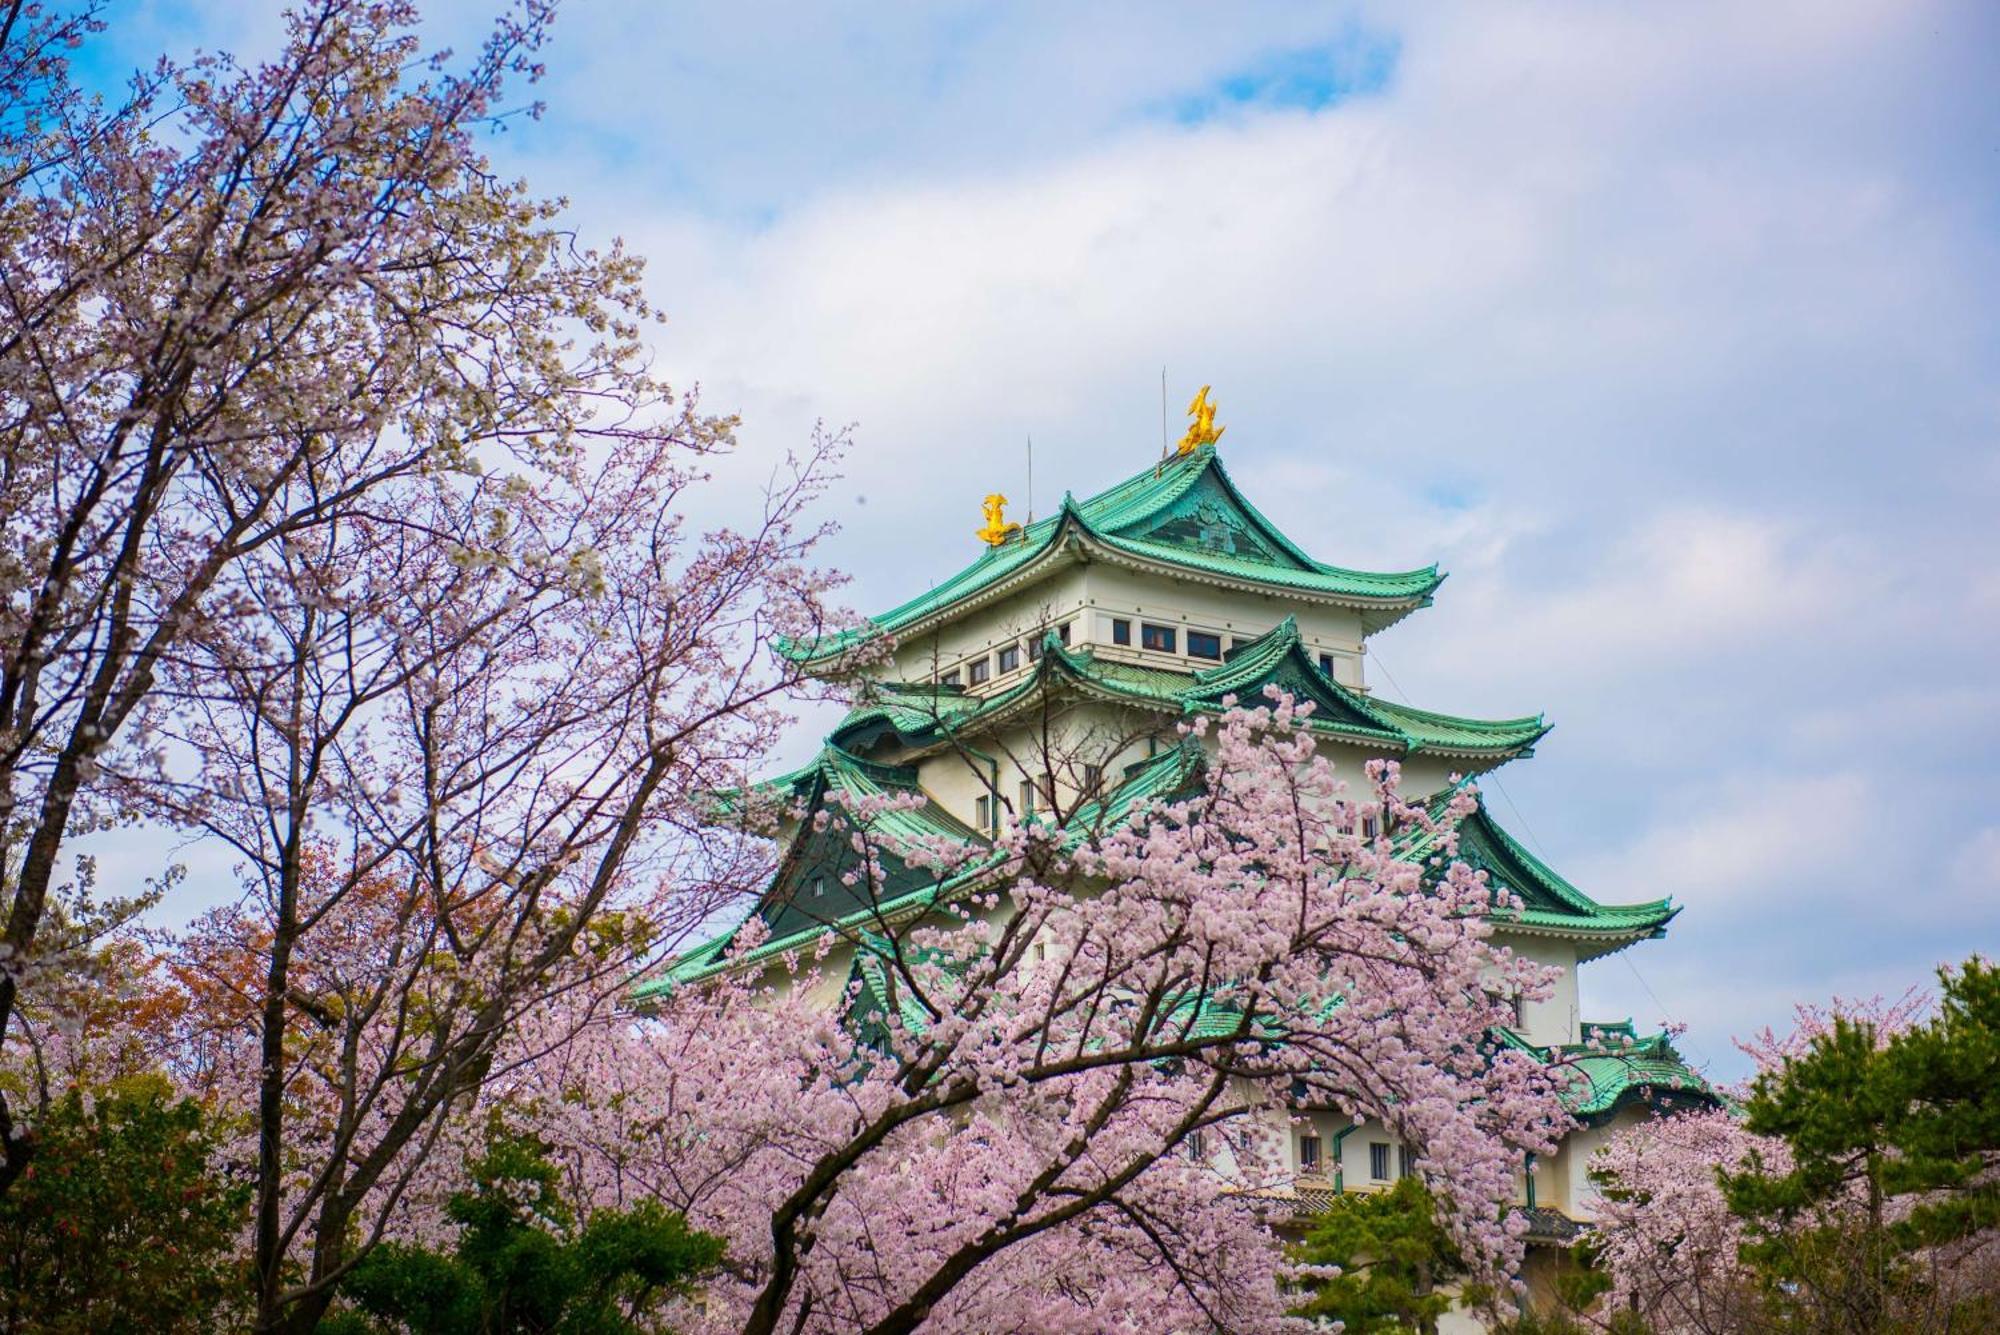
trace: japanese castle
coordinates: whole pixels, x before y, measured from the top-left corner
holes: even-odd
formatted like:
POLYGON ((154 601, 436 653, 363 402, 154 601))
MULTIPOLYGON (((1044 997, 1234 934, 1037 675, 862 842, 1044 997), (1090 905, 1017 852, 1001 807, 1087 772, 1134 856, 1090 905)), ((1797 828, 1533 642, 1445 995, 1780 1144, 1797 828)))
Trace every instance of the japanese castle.
MULTIPOLYGON (((845 840, 815 837, 814 813, 830 802, 896 792, 913 798, 885 817, 903 837, 987 842, 1008 822, 1086 809, 1103 820, 1185 787, 1200 750, 1177 733, 1188 717, 1222 713, 1227 696, 1254 702, 1269 684, 1316 706, 1309 724, 1340 771, 1357 777, 1370 757, 1399 761, 1404 795, 1446 794, 1454 783, 1529 757, 1550 727, 1541 716, 1478 720, 1380 700, 1368 686, 1367 642, 1431 603, 1444 577, 1435 566, 1390 574, 1323 565, 1280 531, 1237 489, 1222 461, 1205 388, 1179 451, 1083 501, 1066 495, 1056 514, 1022 526, 1004 521, 1004 497, 989 496, 978 558, 932 589, 851 631, 791 650, 810 670, 830 669, 868 651, 859 699, 809 765, 760 786, 794 803, 779 870, 757 910, 770 934, 754 951, 731 952, 732 932, 684 955, 643 994, 823 943, 826 934, 858 942, 886 916, 918 917, 950 891, 930 873, 892 867, 886 897, 865 904, 840 880, 845 840), (1069 729, 1090 728, 1117 750, 1054 767, 1032 737, 1058 711, 1069 729)), ((1593 1216, 1586 1160, 1611 1127, 1669 1106, 1715 1098, 1661 1035, 1581 1018, 1579 966, 1663 934, 1678 910, 1670 901, 1604 904, 1572 884, 1518 842, 1483 805, 1460 828, 1459 856, 1522 904, 1494 923, 1495 941, 1562 974, 1549 998, 1516 1003, 1516 1027, 1501 1038, 1542 1056, 1575 1061, 1570 1107, 1579 1124, 1554 1157, 1524 1163, 1517 1199, 1529 1224, 1531 1290, 1593 1216)), ((1288 1135, 1292 1208, 1307 1215, 1339 1193, 1384 1190, 1413 1165, 1388 1130, 1335 1111, 1300 1110, 1288 1135)), ((869 987, 866 951, 852 952, 854 986, 869 987)))

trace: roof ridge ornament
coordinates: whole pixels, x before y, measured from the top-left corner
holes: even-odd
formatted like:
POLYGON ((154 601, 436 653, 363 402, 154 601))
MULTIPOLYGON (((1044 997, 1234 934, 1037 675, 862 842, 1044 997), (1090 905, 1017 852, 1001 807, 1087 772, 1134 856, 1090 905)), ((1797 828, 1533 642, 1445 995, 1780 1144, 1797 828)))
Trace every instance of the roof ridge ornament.
POLYGON ((1019 524, 1006 521, 1004 515, 1007 499, 1003 494, 993 493, 985 497, 982 508, 985 525, 974 534, 991 547, 998 547, 1022 531, 1019 524))
POLYGON ((1186 410, 1188 416, 1193 419, 1177 447, 1177 456, 1186 456, 1202 446, 1213 446, 1227 428, 1215 426, 1216 406, 1208 401, 1212 386, 1203 385, 1186 410))

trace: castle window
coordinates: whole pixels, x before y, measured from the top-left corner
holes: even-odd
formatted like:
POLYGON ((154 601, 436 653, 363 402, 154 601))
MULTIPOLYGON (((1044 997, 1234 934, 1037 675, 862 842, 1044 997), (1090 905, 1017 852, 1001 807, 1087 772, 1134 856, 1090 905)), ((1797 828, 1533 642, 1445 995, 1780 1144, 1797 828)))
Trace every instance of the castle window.
POLYGON ((1057 628, 1058 641, 1067 648, 1071 643, 1072 623, 1066 621, 1057 628))
POLYGON ((1122 618, 1112 620, 1111 624, 1112 632, 1112 642, 1116 645, 1129 646, 1131 642, 1131 621, 1122 618))
POLYGON ((1031 663, 1039 660, 1043 651, 1043 636, 1038 633, 1029 637, 1027 641, 1027 657, 1031 663))
POLYGON ((1372 1142, 1369 1147, 1370 1177, 1376 1181, 1389 1181, 1391 1164, 1390 1154, 1391 1146, 1385 1142, 1372 1142))
POLYGON ((974 811, 976 827, 982 831, 988 831, 992 828, 993 800, 991 794, 980 794, 975 799, 974 811))
POLYGON ((1373 839, 1378 836, 1380 829, 1378 817, 1372 815, 1367 815, 1362 818, 1362 834, 1369 839, 1373 839))
POLYGON ((1335 678, 1335 660, 1332 654, 1321 653, 1318 658, 1320 669, 1330 678, 1335 678))
POLYGON ((1094 794, 1099 791, 1102 783, 1102 770, 1100 766, 1092 764, 1086 764, 1083 768, 1084 789, 1087 794, 1094 794))
POLYGON ((968 678, 971 685, 983 684, 991 678, 991 662, 989 658, 982 657, 968 664, 968 678))
POLYGON ((823 898, 826 892, 826 877, 818 876, 812 881, 812 893, 814 898, 823 898))
POLYGON ((1020 650, 1018 645, 1009 645, 1000 650, 998 656, 998 671, 1003 674, 1013 671, 1020 666, 1020 650))
POLYGON ((1200 658, 1219 661, 1223 656, 1220 636, 1204 632, 1190 631, 1187 637, 1187 652, 1190 657, 1200 658))
POLYGON ((1414 1175, 1416 1171, 1416 1159, 1409 1145, 1398 1145, 1398 1177, 1408 1177, 1414 1175))
POLYGON ((949 686, 958 686, 961 681, 961 673, 959 669, 955 668, 941 674, 938 679, 940 685, 949 686))
POLYGON ((1229 642, 1227 657, 1232 659, 1253 641, 1248 639, 1232 636, 1229 642))
POLYGON ((1150 623, 1141 623, 1141 647, 1147 650, 1168 653, 1177 653, 1178 633, 1176 628, 1150 623))
POLYGON ((1321 1163, 1321 1138, 1315 1134, 1302 1134, 1298 1140, 1299 1160, 1299 1168, 1302 1173, 1314 1173, 1318 1171, 1321 1163))
POLYGON ((1188 1158, 1193 1161, 1200 1162, 1206 1159, 1206 1144, 1203 1130, 1198 1128, 1188 1133, 1184 1142, 1188 1158))

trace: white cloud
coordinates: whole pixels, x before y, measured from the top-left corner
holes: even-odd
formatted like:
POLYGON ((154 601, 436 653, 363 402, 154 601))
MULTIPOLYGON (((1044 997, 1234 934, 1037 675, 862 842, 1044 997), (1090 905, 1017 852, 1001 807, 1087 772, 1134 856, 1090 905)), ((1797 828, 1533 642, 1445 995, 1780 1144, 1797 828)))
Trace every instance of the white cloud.
POLYGON ((1894 874, 1888 866, 1869 868, 1858 882, 1843 873, 1878 843, 1888 807, 1863 773, 1847 771, 1813 776, 1775 774, 1719 775, 1711 784, 1674 796, 1631 842, 1608 854, 1574 860, 1577 879, 1607 899, 1636 900, 1671 896, 1691 913, 1715 921, 1785 915, 1807 901, 1825 910, 1907 912, 1914 897, 1900 890, 1891 905, 1880 898, 1880 877, 1894 874))

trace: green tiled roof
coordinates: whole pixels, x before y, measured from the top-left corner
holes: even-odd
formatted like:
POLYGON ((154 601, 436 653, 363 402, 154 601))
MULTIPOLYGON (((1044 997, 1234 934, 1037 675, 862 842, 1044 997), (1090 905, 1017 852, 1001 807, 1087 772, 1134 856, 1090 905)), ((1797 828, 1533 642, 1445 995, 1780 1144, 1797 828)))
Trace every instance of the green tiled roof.
POLYGON ((1404 572, 1368 572, 1335 567, 1314 560, 1271 524, 1237 489, 1212 446, 1185 455, 1165 460, 1080 503, 1067 494, 1056 514, 1026 526, 1017 537, 986 550, 977 560, 930 590, 870 620, 865 626, 812 642, 783 645, 784 651, 799 661, 819 661, 845 651, 877 635, 896 635, 1004 583, 1074 540, 1114 559, 1123 557, 1252 586, 1401 615, 1426 603, 1443 579, 1435 566, 1404 572))
MULTIPOLYGON (((944 880, 935 879, 883 902, 855 909, 837 918, 773 936, 756 948, 733 959, 728 955, 737 928, 686 952, 674 960, 660 976, 636 986, 633 995, 638 1000, 664 993, 677 985, 712 976, 733 965, 757 963, 811 945, 830 932, 858 942, 887 923, 918 915, 932 907, 952 901, 990 879, 1001 865, 996 858, 982 859, 944 880)), ((1204 761, 1198 745, 1191 742, 1168 749, 1127 769, 1120 784, 1102 799, 1079 807, 1074 814, 1075 840, 1095 825, 1122 822, 1148 803, 1166 800, 1186 789, 1204 761)), ((821 761, 843 771, 854 758, 829 746, 834 758, 821 761)), ((977 837, 961 824, 954 822, 969 840, 977 837)), ((940 832, 930 827, 921 834, 940 832)), ((878 771, 897 767, 877 766, 878 771)))
MULTIPOLYGON (((1668 899, 1618 905, 1599 903, 1532 854, 1492 818, 1482 798, 1474 811, 1458 824, 1456 860, 1486 874, 1493 885, 1511 892, 1521 900, 1522 908, 1493 914, 1494 922, 1578 940, 1581 959, 1595 958, 1637 941, 1659 937, 1680 910, 1668 899)), ((1422 857, 1430 850, 1414 840, 1405 855, 1422 857)), ((1450 790, 1433 800, 1434 809, 1441 810, 1455 795, 1450 790)))
MULTIPOLYGON (((805 802, 809 809, 831 794, 838 794, 850 803, 892 794, 921 792, 914 767, 876 763, 829 743, 807 766, 756 784, 757 790, 771 797, 805 802)), ((922 808, 885 810, 873 816, 870 828, 881 835, 905 839, 942 835, 962 842, 981 837, 979 833, 929 799, 922 808)))
POLYGON ((1310 657, 1294 620, 1288 617, 1272 630, 1240 649, 1227 663, 1189 673, 1137 666, 1098 656, 1089 649, 1067 649, 1050 637, 1033 669, 1013 686, 985 697, 967 695, 959 687, 901 683, 871 686, 867 702, 853 710, 830 735, 841 746, 863 750, 891 733, 900 745, 922 751, 995 724, 1011 711, 1040 699, 1043 691, 1055 686, 1180 717, 1220 711, 1229 697, 1249 705, 1263 704, 1267 685, 1314 705, 1313 730, 1379 748, 1383 754, 1407 755, 1422 752, 1504 758, 1527 754, 1549 728, 1541 716, 1501 720, 1470 719, 1388 704, 1350 690, 1328 676, 1310 657))
POLYGON ((1563 1102, 1572 1115, 1585 1122, 1602 1121, 1633 1101, 1715 1105, 1721 1100, 1711 1086, 1685 1063, 1664 1032, 1641 1037, 1631 1020, 1582 1024, 1586 1042, 1553 1046, 1534 1046, 1510 1031, 1502 1034, 1504 1041, 1547 1062, 1564 1061, 1572 1077, 1563 1090, 1563 1102))
MULTIPOLYGON (((1679 910, 1667 899, 1632 905, 1601 905, 1529 853, 1493 820, 1482 805, 1460 823, 1457 857, 1522 899, 1522 909, 1495 916, 1499 923, 1577 941, 1582 958, 1591 958, 1661 934, 1679 910)), ((914 887, 885 900, 775 935, 738 962, 752 963, 808 946, 830 931, 850 939, 955 899, 989 879, 998 864, 982 858, 950 878, 916 877, 914 887)), ((1140 808, 1188 793, 1198 783, 1204 759, 1199 744, 1191 739, 1128 768, 1118 785, 1102 798, 1079 806, 1072 815, 1072 839, 1130 818, 1140 808)), ((814 764, 784 777, 814 806, 831 790, 863 794, 914 783, 913 772, 905 767, 873 765, 831 745, 814 764)), ((662 976, 636 989, 640 998, 727 968, 733 930, 680 956, 662 976)), ((890 833, 915 838, 942 835, 973 843, 984 839, 931 803, 912 812, 884 813, 898 822, 890 833)), ((1403 857, 1423 858, 1431 851, 1415 840, 1398 850, 1403 857)), ((1436 799, 1440 806, 1451 798, 1448 792, 1436 799)))

